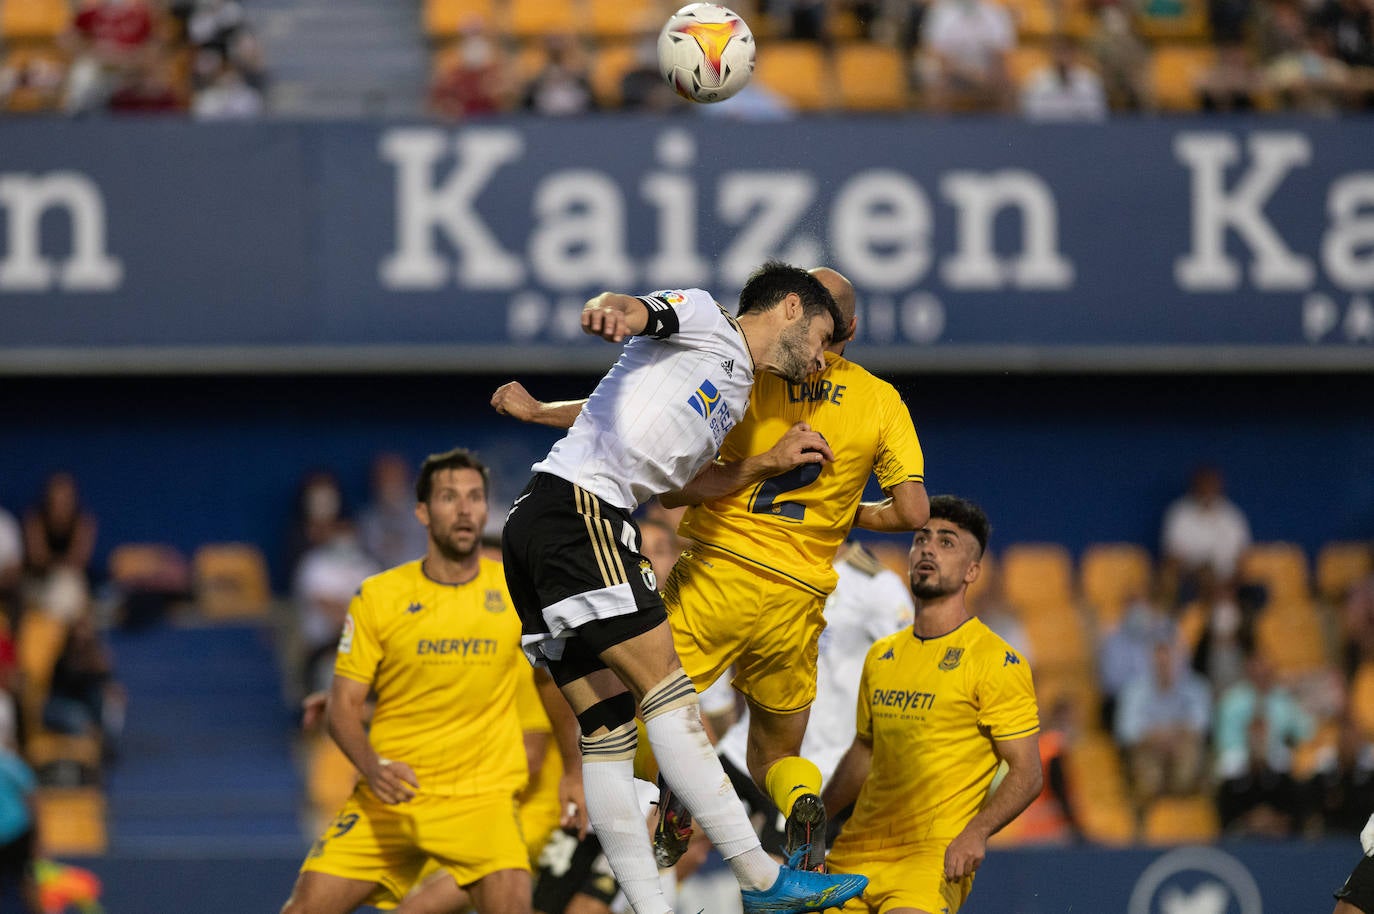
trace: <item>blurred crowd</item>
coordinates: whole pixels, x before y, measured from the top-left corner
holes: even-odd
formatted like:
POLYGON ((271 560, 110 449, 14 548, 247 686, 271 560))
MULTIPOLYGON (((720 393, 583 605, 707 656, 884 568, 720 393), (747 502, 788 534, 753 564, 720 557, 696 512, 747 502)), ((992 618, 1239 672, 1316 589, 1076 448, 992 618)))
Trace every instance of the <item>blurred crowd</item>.
POLYGON ((242 5, 235 0, 73 0, 21 0, 4 5, 0 21, 0 110, 12 113, 64 113, 72 116, 186 114, 205 120, 254 118, 263 112, 267 76, 261 47, 242 5))

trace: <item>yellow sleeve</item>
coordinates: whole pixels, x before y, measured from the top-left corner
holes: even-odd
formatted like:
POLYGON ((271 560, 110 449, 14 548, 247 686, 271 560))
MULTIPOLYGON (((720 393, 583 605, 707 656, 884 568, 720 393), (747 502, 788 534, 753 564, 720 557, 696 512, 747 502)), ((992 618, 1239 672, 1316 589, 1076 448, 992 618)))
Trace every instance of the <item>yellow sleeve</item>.
POLYGON ((382 658, 382 650, 375 617, 364 589, 360 588, 350 603, 337 650, 335 673, 360 682, 371 684, 382 658))
POLYGON ((985 657, 976 688, 976 701, 979 712, 978 722, 994 740, 1014 739, 1035 734, 1039 729, 1038 709, 1030 669, 1025 659, 1004 644, 1000 656, 990 651, 985 657))
POLYGON ((522 670, 517 669, 516 706, 522 731, 527 732, 552 732, 552 726, 539 696, 534 677, 534 669, 528 663, 521 661, 519 665, 526 668, 522 670))
POLYGON ((881 418, 882 424, 877 458, 874 464, 874 472, 884 491, 904 481, 924 481, 924 461, 923 452, 909 410, 895 388, 885 383, 881 418))

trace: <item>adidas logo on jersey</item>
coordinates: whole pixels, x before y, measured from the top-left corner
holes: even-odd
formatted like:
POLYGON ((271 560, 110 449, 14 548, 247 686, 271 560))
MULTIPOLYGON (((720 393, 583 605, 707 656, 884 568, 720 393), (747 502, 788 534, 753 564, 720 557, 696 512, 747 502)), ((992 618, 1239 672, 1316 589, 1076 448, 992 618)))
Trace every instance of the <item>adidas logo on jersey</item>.
POLYGON ((728 359, 721 362, 721 366, 728 377, 732 378, 735 361, 732 359, 728 359))

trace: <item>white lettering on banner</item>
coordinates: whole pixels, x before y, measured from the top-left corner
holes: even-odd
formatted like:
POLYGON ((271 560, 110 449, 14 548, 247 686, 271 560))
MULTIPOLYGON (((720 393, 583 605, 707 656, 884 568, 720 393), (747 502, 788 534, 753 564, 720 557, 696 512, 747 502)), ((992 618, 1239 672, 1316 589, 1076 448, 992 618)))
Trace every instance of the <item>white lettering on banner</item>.
POLYGON ((651 173, 641 182, 640 193, 656 210, 656 249, 645 263, 645 272, 662 288, 682 288, 701 287, 709 284, 710 266, 698 251, 698 206, 696 186, 690 176, 681 170, 695 162, 696 144, 690 132, 680 129, 663 130, 656 144, 656 158, 660 165, 679 170, 651 173))
POLYGON ((1329 225, 1323 238, 1321 256, 1326 275, 1338 286, 1351 291, 1374 290, 1374 173, 1365 172, 1345 175, 1333 182, 1328 193, 1327 206, 1329 225))
POLYGON ((440 231, 459 256, 456 277, 459 285, 476 289, 510 289, 524 280, 524 268, 520 258, 503 249, 472 206, 499 167, 520 158, 525 148, 519 133, 511 130, 471 130, 460 132, 448 143, 446 131, 428 128, 408 128, 385 131, 380 144, 381 157, 396 166, 396 251, 384 259, 379 270, 381 285, 395 291, 440 289, 449 277, 449 260, 436 249, 435 231, 440 231), (434 169, 451 145, 458 162, 444 184, 435 185, 434 169))
POLYGON ((740 230, 721 256, 720 279, 730 285, 742 285, 752 270, 765 260, 775 257, 794 264, 814 264, 820 259, 820 244, 814 237, 798 234, 784 250, 783 244, 789 232, 795 228, 815 198, 816 180, 810 173, 796 171, 738 171, 725 173, 720 179, 717 200, 717 214, 728 224, 741 225, 740 230))
POLYGON ((627 287, 634 279, 634 269, 624 245, 627 237, 623 197, 619 187, 606 173, 584 169, 571 169, 553 173, 536 186, 533 204, 536 220, 529 242, 529 257, 538 281, 549 287, 585 287, 597 285, 614 288, 627 287))
POLYGON ((1009 169, 987 174, 959 171, 949 173, 940 181, 942 194, 954 204, 958 212, 957 229, 958 241, 955 254, 941 264, 941 278, 953 289, 998 289, 1009 285, 1024 289, 1066 289, 1072 287, 1075 275, 1073 264, 1058 251, 1057 208, 1052 191, 1039 176, 1024 170, 1009 169), (1021 254, 1005 265, 995 256, 993 244, 995 219, 999 211, 1009 206, 1019 209, 1021 217, 1021 254))
POLYGON ((1309 163, 1312 151, 1308 138, 1300 133, 1255 132, 1246 143, 1253 163, 1236 181, 1228 193, 1224 185, 1224 170, 1240 159, 1239 143, 1227 133, 1181 133, 1174 139, 1174 155, 1192 170, 1191 252, 1175 262, 1176 283, 1186 291, 1218 291, 1239 289, 1241 278, 1239 264, 1225 252, 1226 231, 1230 228, 1245 241, 1253 257, 1249 276, 1257 289, 1269 291, 1309 289, 1315 276, 1311 259, 1291 252, 1272 223, 1265 216, 1262 209, 1292 168, 1309 163))
POLYGON ((930 240, 932 219, 928 198, 917 183, 907 176, 895 171, 875 169, 856 175, 841 188, 832 207, 829 233, 837 267, 843 272, 863 277, 866 287, 884 291, 894 291, 909 288, 925 275, 931 260, 930 240))
POLYGON ((0 174, 0 205, 7 210, 6 233, 8 247, 0 261, 0 292, 25 292, 46 291, 55 286, 69 292, 103 292, 117 289, 124 278, 123 264, 106 251, 106 216, 103 198, 97 185, 86 175, 72 171, 54 171, 41 176, 18 173, 0 174), (41 249, 41 225, 43 214, 55 208, 65 209, 70 220, 71 252, 58 268, 54 259, 44 258, 41 249))

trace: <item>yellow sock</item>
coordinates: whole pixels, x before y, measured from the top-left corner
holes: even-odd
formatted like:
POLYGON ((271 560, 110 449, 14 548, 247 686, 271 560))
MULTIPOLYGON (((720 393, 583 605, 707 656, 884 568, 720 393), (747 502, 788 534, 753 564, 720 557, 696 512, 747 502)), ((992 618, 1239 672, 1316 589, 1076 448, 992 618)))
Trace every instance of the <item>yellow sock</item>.
POLYGON ((809 760, 796 756, 787 756, 774 763, 766 773, 766 791, 777 807, 785 815, 790 815, 795 799, 806 794, 821 794, 822 775, 818 767, 809 760))
POLYGON ((636 717, 635 722, 637 730, 637 743, 634 761, 634 777, 657 784, 659 771, 642 719, 636 717))

